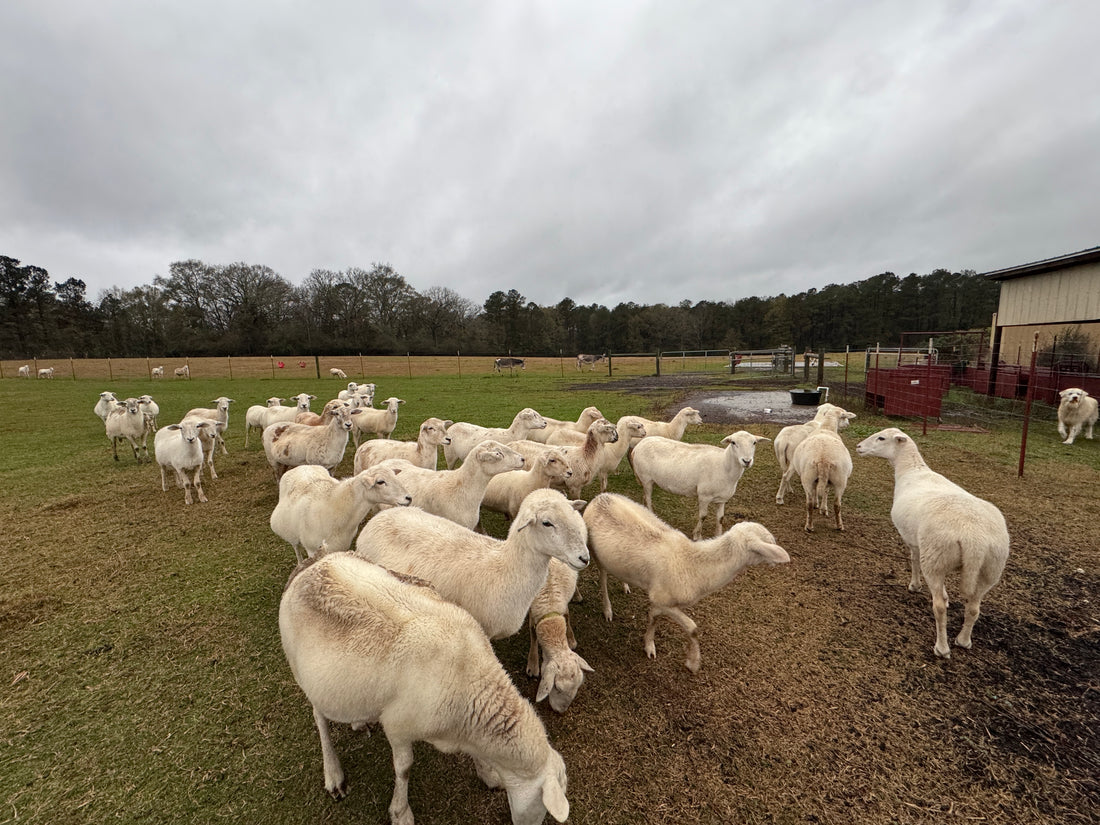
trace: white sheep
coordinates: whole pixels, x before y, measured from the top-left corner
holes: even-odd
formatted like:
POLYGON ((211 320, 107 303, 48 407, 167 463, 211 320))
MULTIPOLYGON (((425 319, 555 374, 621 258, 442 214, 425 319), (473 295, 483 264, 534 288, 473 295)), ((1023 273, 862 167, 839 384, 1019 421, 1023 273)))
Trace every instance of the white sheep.
POLYGON ((605 416, 594 406, 589 406, 582 411, 576 421, 567 421, 543 416, 547 427, 533 430, 527 434, 526 439, 542 443, 549 443, 550 436, 556 432, 563 430, 578 434, 582 442, 589 425, 605 416))
POLYGON ((682 439, 688 425, 698 425, 704 423, 701 414, 697 409, 690 407, 683 407, 669 421, 665 422, 652 420, 639 416, 630 416, 632 420, 639 421, 643 424, 648 437, 662 437, 678 441, 682 439))
POLYGON ((348 400, 357 393, 359 385, 353 381, 348 383, 346 390, 340 390, 337 396, 340 400, 348 400))
POLYGON ((99 397, 92 411, 105 423, 108 415, 116 407, 118 400, 114 392, 110 391, 104 391, 99 394, 99 397))
POLYGON ((151 369, 150 374, 152 379, 163 379, 164 371, 164 366, 158 366, 151 369))
POLYGON ((559 491, 537 490, 526 498, 504 541, 481 534, 439 516, 424 512, 417 506, 382 511, 366 522, 356 542, 356 553, 390 569, 427 580, 441 596, 469 610, 491 639, 509 637, 521 629, 533 600, 545 581, 550 558, 556 558, 577 571, 587 566, 589 558, 584 521, 574 507, 583 506, 583 502, 570 502, 559 491))
POLYGON ((485 427, 466 422, 456 422, 447 429, 452 442, 444 447, 444 457, 448 469, 452 469, 457 461, 463 460, 473 447, 480 442, 491 439, 504 444, 526 439, 531 431, 545 428, 547 422, 538 412, 530 408, 524 408, 515 415, 509 428, 485 427))
POLYGON ((214 400, 215 408, 192 408, 185 416, 196 416, 210 420, 215 423, 214 435, 215 439, 223 454, 228 454, 223 435, 228 426, 229 414, 229 406, 234 400, 224 396, 220 396, 214 400))
POLYGON ((536 703, 548 698, 550 706, 558 713, 564 713, 575 698, 584 680, 584 672, 593 672, 593 668, 573 649, 576 645, 569 614, 569 602, 577 587, 578 572, 556 559, 551 559, 546 580, 531 604, 529 612, 530 645, 526 673, 532 677, 541 676, 535 699, 536 703), (540 667, 540 646, 543 660, 540 667))
POLYGON ((306 424, 313 426, 319 426, 324 420, 325 412, 331 408, 342 407, 349 409, 353 409, 350 402, 337 399, 332 399, 326 403, 320 413, 313 412, 308 410, 295 410, 295 414, 292 420, 293 423, 306 424))
MULTIPOLYGON (((780 430, 773 442, 773 446, 781 476, 785 474, 795 449, 806 437, 819 428, 827 413, 831 410, 843 410, 830 402, 818 406, 814 419, 808 422, 786 426, 780 430)), ((784 485, 782 481, 776 497, 777 504, 783 504, 784 493, 792 491, 790 485, 784 485)), ((849 417, 842 417, 838 422, 838 430, 849 426, 849 417)))
POLYGON ((145 424, 147 429, 151 432, 155 433, 158 429, 158 418, 160 410, 159 406, 151 395, 145 394, 138 397, 140 407, 145 418, 145 424))
POLYGON ((329 368, 329 374, 333 377, 344 379, 348 378, 346 374, 342 369, 336 368, 329 368))
MULTIPOLYGON (((284 405, 280 403, 267 407, 260 407, 258 417, 262 425, 258 429, 262 430, 274 423, 297 421, 298 416, 305 414, 314 415, 310 410, 311 401, 316 399, 316 396, 306 393, 300 393, 287 399, 288 402, 294 402, 294 406, 284 405)), ((248 442, 248 434, 246 430, 246 447, 248 442)), ((317 423, 320 423, 320 416, 317 416, 317 423)))
POLYGON ((373 383, 368 383, 359 385, 356 397, 359 406, 365 408, 372 408, 377 386, 373 383))
POLYGON ((649 602, 649 616, 644 638, 645 651, 650 658, 655 658, 655 622, 658 617, 665 616, 683 629, 688 639, 688 653, 684 664, 691 672, 698 672, 701 664, 697 624, 682 611, 726 585, 745 568, 752 565, 788 563, 789 554, 776 543, 771 533, 758 522, 744 522, 733 525, 728 531, 714 538, 692 541, 641 505, 624 496, 604 493, 594 498, 585 509, 583 518, 588 528, 589 546, 599 570, 604 617, 609 622, 613 616, 607 585, 608 574, 613 575, 631 588, 646 590, 649 602))
POLYGON ((351 409, 337 400, 326 405, 320 425, 316 426, 291 422, 278 422, 265 428, 262 437, 265 453, 277 483, 289 467, 307 464, 318 464, 331 472, 343 458, 352 424, 353 414, 361 411, 351 409))
POLYGON ((861 441, 856 448, 858 455, 882 457, 894 468, 895 482, 891 518, 903 541, 910 551, 911 568, 910 591, 920 591, 922 574, 930 589, 936 628, 935 655, 949 659, 951 652, 946 630, 947 594, 945 581, 948 574, 959 572, 961 593, 965 606, 964 624, 954 644, 970 649, 972 629, 979 616, 981 599, 1000 579, 1009 554, 1010 539, 1003 515, 994 504, 977 497, 928 467, 913 440, 898 428, 887 428, 861 441))
POLYGON ((697 540, 702 537, 703 522, 712 503, 717 503, 715 515, 715 536, 721 535, 725 505, 735 493, 740 479, 744 472, 753 465, 756 445, 770 439, 739 431, 724 437, 718 446, 682 442, 658 436, 647 436, 634 447, 630 459, 635 476, 642 486, 645 506, 652 510, 652 492, 654 484, 671 494, 698 497, 698 517, 692 537, 697 540))
POLYGON ((138 463, 142 461, 139 451, 139 444, 143 454, 148 458, 147 443, 148 433, 138 399, 132 397, 116 403, 105 421, 106 436, 111 440, 114 459, 119 460, 117 452, 118 443, 124 439, 129 442, 138 463))
POLYGON ((369 467, 349 478, 337 480, 320 466, 310 464, 289 468, 279 481, 279 500, 270 517, 270 529, 293 546, 298 562, 303 561, 303 553, 310 557, 319 554, 345 551, 350 548, 361 523, 375 505, 408 506, 412 500, 394 470, 386 467, 369 467))
POLYGON ((790 479, 795 474, 799 475, 806 498, 806 518, 804 529, 808 532, 813 532, 814 509, 819 510, 823 515, 828 516, 828 494, 830 486, 834 494, 834 517, 837 530, 844 530, 842 515, 842 501, 852 470, 851 455, 838 433, 839 422, 856 417, 854 413, 848 412, 840 408, 835 408, 826 412, 816 429, 809 433, 793 451, 789 464, 781 479, 775 502, 780 505, 784 503, 783 491, 790 488, 790 479))
POLYGON ((354 410, 358 413, 353 420, 354 424, 352 433, 356 447, 358 447, 360 436, 366 434, 376 434, 381 438, 388 439, 396 427, 398 416, 398 407, 406 402, 400 398, 390 397, 385 400, 385 407, 377 409, 371 408, 362 408, 354 410))
POLYGON ((524 499, 535 490, 549 487, 555 484, 563 484, 572 476, 572 471, 564 454, 558 450, 549 450, 530 461, 528 469, 513 470, 495 475, 489 480, 481 505, 487 509, 505 514, 514 519, 524 499))
POLYGON ((356 472, 385 460, 395 458, 404 459, 418 467, 429 470, 437 469, 439 447, 449 442, 447 429, 453 422, 432 417, 425 420, 420 426, 417 440, 413 442, 406 442, 387 439, 375 439, 366 441, 357 448, 354 457, 354 468, 356 472))
POLYGON ((56 368, 52 367, 38 369, 37 378, 53 379, 55 373, 55 369, 56 368))
POLYGON ((604 455, 619 439, 617 427, 606 419, 600 419, 589 426, 583 446, 559 446, 545 445, 525 440, 511 443, 513 447, 531 461, 546 450, 558 449, 565 455, 573 474, 563 482, 568 494, 574 498, 579 498, 582 490, 594 477, 604 455))
POLYGON ((600 492, 606 492, 609 484, 609 475, 618 471, 619 466, 631 447, 643 438, 648 437, 648 429, 644 421, 635 416, 622 416, 616 424, 616 428, 618 436, 617 440, 608 444, 598 453, 593 465, 593 471, 600 481, 600 492))
MULTIPOLYGON (((414 505, 429 513, 445 518, 471 530, 476 528, 479 520, 480 506, 491 478, 497 474, 520 469, 525 465, 523 457, 505 445, 490 440, 477 445, 458 469, 438 471, 424 469, 408 463, 402 474, 402 482, 413 497, 414 505)), ((398 461, 390 458, 385 464, 398 461)))
POLYGON ((264 413, 269 409, 277 408, 282 405, 283 399, 280 397, 269 397, 264 405, 252 405, 247 408, 245 415, 245 447, 247 448, 250 434, 253 429, 261 431, 267 426, 264 413))
POLYGON ((282 646, 295 679, 311 704, 322 748, 325 789, 338 801, 348 794, 347 780, 330 736, 329 721, 359 726, 380 722, 392 751, 396 783, 388 811, 393 825, 412 825, 413 815, 407 800, 414 741, 428 741, 444 752, 460 751, 472 756, 479 777, 490 787, 503 787, 507 793, 513 825, 541 825, 547 811, 560 823, 569 817, 564 760, 548 743, 545 728, 531 704, 522 698, 498 660, 484 632, 466 611, 440 598, 430 587, 420 586, 351 554, 330 554, 297 569, 289 581, 280 602, 279 625, 282 646))
POLYGON ((31 366, 26 364, 19 367, 17 372, 19 377, 26 378, 30 379, 31 373, 31 366))
POLYGON ((175 473, 178 485, 185 490, 185 504, 189 505, 193 504, 192 487, 197 491, 199 502, 208 502, 202 487, 202 471, 204 460, 203 444, 199 436, 200 432, 215 425, 207 419, 195 417, 186 417, 178 424, 172 424, 157 430, 154 440, 155 457, 160 467, 162 491, 168 491, 166 472, 167 468, 171 467, 175 473))
POLYGON ((1060 400, 1057 413, 1058 419, 1058 431, 1065 445, 1072 444, 1083 427, 1087 428, 1085 434, 1086 439, 1092 439, 1094 427, 1098 419, 1098 401, 1082 388, 1068 388, 1059 392, 1060 400))
POLYGON ((190 376, 189 365, 185 365, 174 369, 174 374, 176 378, 189 378, 190 376))

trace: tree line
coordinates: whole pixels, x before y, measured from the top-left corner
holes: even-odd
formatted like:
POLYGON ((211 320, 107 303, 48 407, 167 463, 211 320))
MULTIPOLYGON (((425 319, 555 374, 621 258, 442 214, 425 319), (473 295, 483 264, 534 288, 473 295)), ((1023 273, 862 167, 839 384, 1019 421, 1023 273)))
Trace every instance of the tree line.
POLYGON ((417 291, 387 263, 343 271, 315 270, 297 286, 267 266, 244 263, 217 265, 194 260, 171 263, 167 276, 155 276, 150 285, 105 290, 94 303, 87 298, 85 282, 75 277, 54 283, 45 269, 0 255, 0 352, 5 358, 108 357, 167 357, 303 353, 327 355, 355 354, 454 353, 533 356, 601 352, 633 353, 709 349, 766 349, 786 345, 801 351, 897 343, 901 333, 987 328, 998 304, 999 286, 971 271, 953 272, 943 269, 900 277, 889 271, 855 283, 812 288, 795 295, 644 305, 629 301, 610 308, 598 304, 580 305, 567 297, 549 307, 528 300, 517 290, 495 291, 480 305, 443 286, 417 291))

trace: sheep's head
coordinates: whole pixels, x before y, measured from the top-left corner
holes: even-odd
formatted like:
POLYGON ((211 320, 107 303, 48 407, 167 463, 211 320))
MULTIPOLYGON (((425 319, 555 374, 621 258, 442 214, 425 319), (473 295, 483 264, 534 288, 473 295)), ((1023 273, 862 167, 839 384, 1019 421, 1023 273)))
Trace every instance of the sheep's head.
POLYGON ((523 501, 509 532, 509 537, 522 530, 531 530, 541 552, 562 562, 573 570, 581 570, 587 566, 590 558, 587 543, 587 527, 578 510, 584 505, 583 501, 570 501, 561 493, 555 490, 545 488, 532 491, 523 501))
POLYGON ((866 438, 856 446, 856 452, 861 456, 876 456, 891 460, 897 453, 898 448, 911 440, 901 429, 891 427, 882 430, 866 438))
MULTIPOLYGON (((558 713, 564 713, 572 703, 584 681, 584 673, 595 671, 582 657, 565 647, 561 655, 546 658, 542 666, 540 682, 536 695, 536 703, 548 698, 550 706, 558 713)), ((564 618, 554 615, 542 619, 539 623, 538 633, 544 632, 546 623, 562 624, 560 632, 564 638, 564 618)))
POLYGON ((733 453, 735 459, 743 469, 751 468, 754 462, 756 445, 762 441, 771 441, 767 438, 754 435, 745 431, 739 431, 724 438, 720 443, 733 453))

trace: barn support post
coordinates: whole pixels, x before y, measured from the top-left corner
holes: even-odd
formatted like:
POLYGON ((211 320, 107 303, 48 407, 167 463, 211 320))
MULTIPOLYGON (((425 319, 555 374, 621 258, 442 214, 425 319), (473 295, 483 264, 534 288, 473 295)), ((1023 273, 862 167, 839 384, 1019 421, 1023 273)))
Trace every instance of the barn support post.
POLYGON ((1037 357, 1039 333, 1035 332, 1031 360, 1030 372, 1026 397, 1018 470, 1018 477, 1023 477, 1028 431, 1035 384, 1035 373, 1037 357))

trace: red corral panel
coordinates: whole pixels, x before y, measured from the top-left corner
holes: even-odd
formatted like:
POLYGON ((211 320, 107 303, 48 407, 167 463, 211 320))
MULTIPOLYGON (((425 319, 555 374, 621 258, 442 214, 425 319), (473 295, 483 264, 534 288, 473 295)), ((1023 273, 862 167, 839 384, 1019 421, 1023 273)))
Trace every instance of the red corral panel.
POLYGON ((947 365, 911 365, 890 369, 872 369, 867 372, 866 400, 869 405, 882 408, 885 415, 940 417, 942 400, 951 385, 951 367, 947 365))

